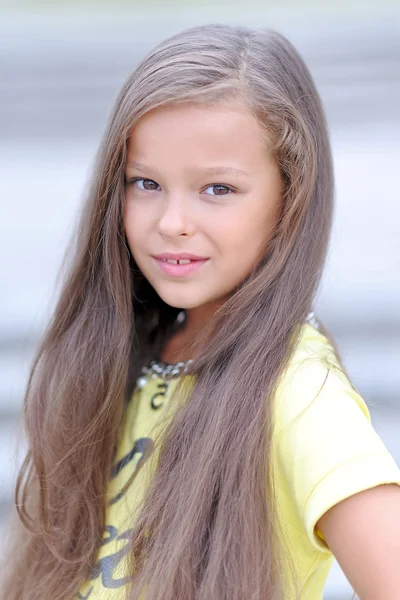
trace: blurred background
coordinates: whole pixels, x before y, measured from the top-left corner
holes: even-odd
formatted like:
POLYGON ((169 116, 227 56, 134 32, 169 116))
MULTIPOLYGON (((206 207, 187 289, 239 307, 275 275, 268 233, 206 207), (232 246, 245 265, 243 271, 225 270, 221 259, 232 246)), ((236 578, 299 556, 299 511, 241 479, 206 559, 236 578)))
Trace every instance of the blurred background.
MULTIPOLYGON (((314 311, 334 335, 352 379, 369 405, 374 426, 400 465, 400 204, 398 180, 400 160, 400 6, 398 2, 373 1, 334 3, 296 1, 220 2, 121 1, 31 3, 14 0, 11 5, 0 4, 0 287, 0 528, 10 507, 16 471, 24 452, 23 441, 16 442, 16 427, 33 352, 56 300, 58 270, 81 206, 94 155, 119 88, 137 62, 156 42, 181 29, 198 23, 221 22, 273 27, 288 36, 305 58, 325 104, 331 134, 336 174, 336 207, 332 242, 323 280, 314 311)), ((336 562, 326 589, 325 600, 351 599, 351 589, 336 562)))

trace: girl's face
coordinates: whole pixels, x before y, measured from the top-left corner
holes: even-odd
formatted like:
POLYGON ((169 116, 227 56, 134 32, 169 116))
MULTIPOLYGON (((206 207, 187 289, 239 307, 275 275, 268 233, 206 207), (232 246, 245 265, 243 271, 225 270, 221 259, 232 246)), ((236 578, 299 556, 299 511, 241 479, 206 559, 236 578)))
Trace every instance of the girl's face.
POLYGON ((158 108, 141 118, 135 126, 129 139, 126 172, 126 197, 124 209, 124 225, 131 253, 140 270, 162 299, 169 305, 180 308, 209 310, 216 309, 251 272, 266 245, 278 216, 282 190, 282 182, 278 167, 266 148, 265 137, 257 121, 242 104, 222 103, 217 107, 189 103, 158 108), (195 255, 204 259, 190 264, 174 265, 155 258, 164 253, 195 255))

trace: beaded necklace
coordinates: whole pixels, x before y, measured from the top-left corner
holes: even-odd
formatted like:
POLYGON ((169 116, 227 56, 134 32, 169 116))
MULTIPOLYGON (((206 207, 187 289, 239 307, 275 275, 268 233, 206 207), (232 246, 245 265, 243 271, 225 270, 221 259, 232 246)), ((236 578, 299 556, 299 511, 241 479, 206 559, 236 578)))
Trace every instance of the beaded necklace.
MULTIPOLYGON (((194 362, 194 359, 190 359, 186 361, 180 361, 176 363, 170 364, 160 361, 153 360, 147 365, 142 368, 141 373, 136 382, 135 390, 140 390, 147 384, 150 379, 156 379, 161 377, 162 383, 158 387, 163 389, 152 398, 151 404, 153 408, 159 408, 162 404, 156 402, 155 398, 161 395, 164 396, 167 394, 169 387, 169 383, 171 379, 178 377, 186 372, 191 364, 194 362)), ((312 310, 307 316, 305 321, 316 329, 320 330, 320 324, 312 310)), ((183 310, 178 316, 177 321, 181 323, 184 319, 183 310)))

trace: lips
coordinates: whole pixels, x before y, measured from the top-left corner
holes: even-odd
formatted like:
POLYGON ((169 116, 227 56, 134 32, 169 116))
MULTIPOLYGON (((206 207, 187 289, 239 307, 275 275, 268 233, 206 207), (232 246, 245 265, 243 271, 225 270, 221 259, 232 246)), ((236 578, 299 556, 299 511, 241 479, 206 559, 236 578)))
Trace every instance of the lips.
POLYGON ((195 260, 185 259, 176 260, 172 259, 160 259, 164 262, 168 262, 170 264, 189 264, 192 262, 196 262, 195 260))
POLYGON ((196 272, 204 266, 208 261, 208 259, 199 259, 201 258, 191 259, 183 258, 181 263, 178 259, 170 259, 155 257, 153 257, 156 263, 162 272, 169 276, 176 277, 184 277, 196 272))
POLYGON ((180 260, 188 261, 192 261, 207 260, 207 257, 202 256, 188 253, 162 253, 153 257, 159 260, 163 260, 182 261, 180 260))

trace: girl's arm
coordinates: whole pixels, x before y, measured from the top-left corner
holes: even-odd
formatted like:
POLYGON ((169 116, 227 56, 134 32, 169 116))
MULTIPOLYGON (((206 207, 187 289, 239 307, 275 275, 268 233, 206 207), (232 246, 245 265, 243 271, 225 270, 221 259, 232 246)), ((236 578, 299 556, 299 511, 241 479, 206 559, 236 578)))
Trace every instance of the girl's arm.
POLYGON ((351 585, 361 600, 400 600, 400 486, 392 483, 365 490, 347 498, 329 509, 319 520, 315 528, 321 532, 351 585))

